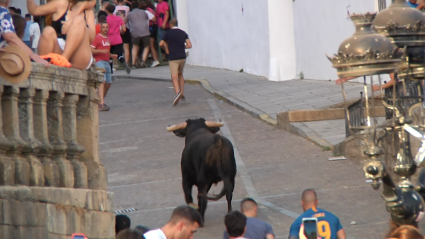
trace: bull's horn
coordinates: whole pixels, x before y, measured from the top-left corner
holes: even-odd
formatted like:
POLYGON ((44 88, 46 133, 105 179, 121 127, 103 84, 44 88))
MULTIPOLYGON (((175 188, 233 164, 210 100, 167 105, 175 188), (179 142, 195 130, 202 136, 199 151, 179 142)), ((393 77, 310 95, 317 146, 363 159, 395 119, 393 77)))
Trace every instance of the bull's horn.
POLYGON ((225 125, 223 124, 225 123, 221 122, 205 121, 206 126, 209 127, 221 127, 225 125))
POLYGON ((181 129, 185 129, 187 125, 187 122, 185 122, 177 125, 173 125, 166 128, 166 130, 170 132, 173 131, 181 129))

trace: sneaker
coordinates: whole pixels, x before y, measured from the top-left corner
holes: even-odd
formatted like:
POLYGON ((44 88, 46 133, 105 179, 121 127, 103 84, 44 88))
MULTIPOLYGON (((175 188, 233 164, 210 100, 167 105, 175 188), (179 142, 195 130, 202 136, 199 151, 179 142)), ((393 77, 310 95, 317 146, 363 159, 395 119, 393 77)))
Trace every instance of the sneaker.
POLYGON ((110 108, 105 104, 101 105, 103 104, 99 104, 99 107, 98 107, 100 111, 109 111, 110 108))
POLYGON ((182 95, 181 98, 182 101, 186 101, 186 99, 184 95, 182 95))
POLYGON ((146 63, 145 62, 141 62, 140 64, 141 68, 147 68, 148 67, 146 63))
POLYGON ((158 61, 154 61, 151 66, 151 67, 155 67, 159 65, 160 63, 158 61))
POLYGON ((123 64, 126 72, 128 74, 130 74, 131 70, 127 63, 124 62, 123 64))
POLYGON ((136 66, 134 65, 130 68, 135 69, 136 69, 136 66))
POLYGON ((180 92, 176 95, 176 96, 173 102, 173 106, 177 105, 181 97, 182 96, 180 92))

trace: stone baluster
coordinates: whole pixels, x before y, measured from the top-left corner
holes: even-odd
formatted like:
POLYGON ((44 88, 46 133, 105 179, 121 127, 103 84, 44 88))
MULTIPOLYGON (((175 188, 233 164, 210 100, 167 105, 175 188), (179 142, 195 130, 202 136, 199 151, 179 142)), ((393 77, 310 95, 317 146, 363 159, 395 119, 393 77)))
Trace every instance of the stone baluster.
POLYGON ((98 109, 99 99, 94 87, 94 81, 92 78, 88 83, 88 96, 80 96, 77 109, 77 117, 78 141, 85 149, 81 157, 81 159, 86 165, 88 173, 88 187, 91 189, 107 190, 107 175, 106 170, 100 162, 99 157, 99 126, 98 109))
POLYGON ((15 86, 9 86, 4 88, 4 92, 2 101, 3 117, 3 130, 6 137, 10 142, 11 146, 7 152, 7 154, 13 161, 15 165, 15 183, 22 185, 29 185, 29 180, 30 168, 28 163, 25 159, 21 157, 21 152, 23 147, 26 143, 22 140, 20 136, 19 123, 18 102, 18 98, 20 91, 19 87, 15 86))
POLYGON ((42 163, 44 168, 44 174, 45 186, 58 187, 60 182, 59 177, 59 169, 55 162, 50 158, 53 148, 49 141, 48 129, 47 110, 47 100, 49 96, 49 92, 46 90, 36 90, 34 101, 34 117, 35 127, 34 131, 36 139, 40 142, 38 156, 42 163))
POLYGON ((74 187, 74 177, 73 168, 70 162, 65 158, 66 148, 66 144, 63 139, 63 129, 62 106, 62 101, 64 97, 64 93, 59 91, 60 92, 50 92, 49 98, 47 102, 48 131, 49 135, 49 141, 53 147, 52 154, 52 158, 56 163, 59 169, 59 187, 74 187))
POLYGON ((30 186, 44 186, 44 171, 43 166, 40 161, 36 156, 39 150, 40 143, 34 136, 34 129, 33 106, 33 99, 35 94, 35 90, 36 89, 32 88, 21 89, 18 102, 19 110, 19 122, 20 136, 26 143, 23 148, 22 152, 28 163, 30 167, 30 171, 29 180, 30 186))
POLYGON ((77 105, 79 97, 78 95, 66 94, 63 103, 63 124, 64 126, 63 131, 64 135, 64 139, 67 145, 66 153, 68 161, 70 160, 74 168, 74 175, 75 183, 74 188, 87 188, 88 186, 87 169, 84 163, 79 161, 81 155, 84 151, 84 147, 77 143, 77 105))
MULTIPOLYGON (((7 140, 3 133, 3 120, 2 116, 3 112, 0 104, 0 184, 1 186, 10 185, 14 185, 15 181, 14 173, 15 171, 14 163, 7 155, 6 157, 6 153, 11 147, 11 141, 7 140)), ((0 100, 1 102, 1 97, 4 91, 4 86, 0 84, 0 100)))

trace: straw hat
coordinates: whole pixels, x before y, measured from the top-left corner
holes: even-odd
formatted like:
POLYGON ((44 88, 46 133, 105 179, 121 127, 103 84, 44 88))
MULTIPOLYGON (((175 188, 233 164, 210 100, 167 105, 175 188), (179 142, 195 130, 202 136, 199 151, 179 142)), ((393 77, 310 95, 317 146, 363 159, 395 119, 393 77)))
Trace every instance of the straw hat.
POLYGON ((24 50, 15 45, 8 44, 4 49, 0 49, 0 77, 13 84, 17 84, 27 79, 31 71, 31 61, 28 55, 24 50))

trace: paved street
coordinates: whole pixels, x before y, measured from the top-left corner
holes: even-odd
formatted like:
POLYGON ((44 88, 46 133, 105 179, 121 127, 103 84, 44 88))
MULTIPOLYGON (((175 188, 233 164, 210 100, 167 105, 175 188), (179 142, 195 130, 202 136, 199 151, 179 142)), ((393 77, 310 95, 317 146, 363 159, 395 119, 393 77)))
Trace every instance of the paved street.
MULTIPOLYGON (((225 125, 220 132, 231 139, 237 151, 238 172, 234 194, 234 208, 238 210, 240 200, 247 196, 253 196, 261 202, 259 218, 268 222, 273 226, 277 238, 287 238, 290 225, 296 216, 302 213, 300 202, 301 192, 307 188, 317 189, 319 200, 319 207, 329 210, 339 216, 349 238, 383 238, 383 234, 387 229, 389 216, 380 195, 382 191, 375 191, 365 182, 362 166, 349 160, 337 161, 328 161, 329 153, 305 139, 282 130, 277 129, 226 103, 221 102, 197 85, 186 85, 185 94, 188 102, 181 102, 175 108, 171 105, 174 93, 170 83, 157 81, 121 79, 114 81, 105 101, 112 109, 108 112, 99 112, 100 126, 100 152, 102 162, 108 170, 109 190, 115 193, 114 202, 116 210, 136 207, 137 211, 126 213, 132 219, 132 227, 141 224, 154 228, 159 227, 167 221, 173 208, 185 203, 181 186, 180 157, 185 140, 165 131, 167 125, 180 123, 189 118, 203 117, 208 120, 223 120, 225 125)), ((206 228, 200 229, 194 238, 221 238, 227 208, 224 198, 217 202, 209 202, 206 214, 206 228)), ((220 184, 210 190, 216 194, 221 188, 220 184)))

